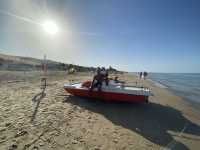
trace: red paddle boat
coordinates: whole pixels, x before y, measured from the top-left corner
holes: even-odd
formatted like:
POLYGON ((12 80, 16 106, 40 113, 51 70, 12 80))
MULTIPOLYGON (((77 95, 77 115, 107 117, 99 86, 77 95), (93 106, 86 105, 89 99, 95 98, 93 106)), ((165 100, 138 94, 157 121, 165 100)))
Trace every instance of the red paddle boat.
POLYGON ((91 88, 91 81, 87 81, 82 83, 66 84, 64 85, 64 89, 69 93, 75 96, 84 97, 102 100, 109 101, 113 101, 130 102, 139 103, 148 102, 148 98, 151 94, 150 90, 147 88, 142 87, 126 86, 124 84, 120 83, 115 83, 114 81, 110 81, 108 85, 104 84, 102 86, 100 91, 96 88, 95 87, 92 91, 91 88))

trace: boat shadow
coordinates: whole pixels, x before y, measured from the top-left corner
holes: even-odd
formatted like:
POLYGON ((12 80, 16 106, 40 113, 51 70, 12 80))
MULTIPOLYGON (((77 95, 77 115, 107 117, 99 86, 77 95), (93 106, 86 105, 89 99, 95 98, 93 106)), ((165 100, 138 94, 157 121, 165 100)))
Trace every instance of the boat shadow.
MULTIPOLYGON (((183 132, 192 135, 200 136, 200 127, 189 120, 183 116, 181 112, 173 108, 168 106, 164 106, 156 103, 141 104, 121 103, 106 102, 80 98, 73 96, 66 97, 65 102, 75 105, 93 112, 101 114, 104 116, 114 124, 128 129, 139 134, 150 141, 161 146, 168 147, 171 149, 179 149, 184 150, 189 149, 187 146, 180 142, 175 140, 169 132, 170 131, 179 135, 177 136, 181 136, 180 132, 183 132)), ((195 139, 198 140, 200 139, 195 139)))

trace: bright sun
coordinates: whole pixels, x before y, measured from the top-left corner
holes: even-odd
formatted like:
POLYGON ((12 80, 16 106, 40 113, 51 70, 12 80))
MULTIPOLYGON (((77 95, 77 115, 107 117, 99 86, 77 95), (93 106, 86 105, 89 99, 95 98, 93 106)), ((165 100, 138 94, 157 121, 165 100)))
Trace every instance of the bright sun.
POLYGON ((50 34, 56 34, 58 31, 58 26, 56 25, 57 24, 52 21, 47 21, 42 24, 42 25, 45 31, 50 34))

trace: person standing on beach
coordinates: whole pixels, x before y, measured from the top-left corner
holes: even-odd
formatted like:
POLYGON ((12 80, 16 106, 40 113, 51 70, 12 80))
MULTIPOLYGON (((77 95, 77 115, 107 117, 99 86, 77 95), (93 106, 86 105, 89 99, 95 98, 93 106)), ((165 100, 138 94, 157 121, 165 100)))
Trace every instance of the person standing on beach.
POLYGON ((139 74, 140 80, 142 77, 142 72, 140 72, 139 74))
POLYGON ((144 80, 145 80, 148 74, 149 73, 145 72, 143 74, 144 80))

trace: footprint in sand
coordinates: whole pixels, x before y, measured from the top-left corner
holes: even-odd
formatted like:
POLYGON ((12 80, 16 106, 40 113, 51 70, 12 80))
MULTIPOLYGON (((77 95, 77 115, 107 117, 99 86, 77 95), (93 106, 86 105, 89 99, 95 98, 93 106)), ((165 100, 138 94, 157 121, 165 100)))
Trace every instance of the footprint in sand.
POLYGON ((34 150, 39 150, 39 147, 35 146, 31 149, 34 150))
POLYGON ((9 148, 8 150, 14 150, 18 148, 19 147, 15 144, 12 144, 9 148))
POLYGON ((14 136, 16 138, 22 136, 26 135, 24 134, 28 134, 28 132, 26 131, 22 131, 24 130, 20 131, 14 136))

